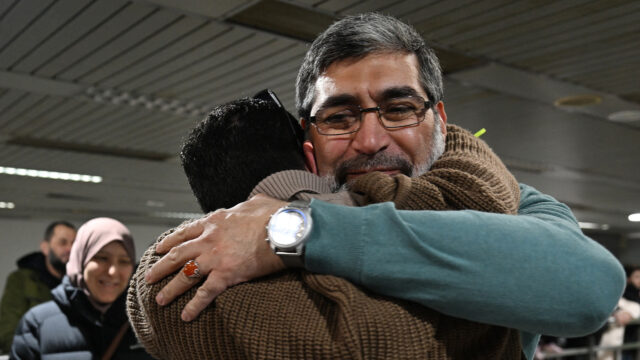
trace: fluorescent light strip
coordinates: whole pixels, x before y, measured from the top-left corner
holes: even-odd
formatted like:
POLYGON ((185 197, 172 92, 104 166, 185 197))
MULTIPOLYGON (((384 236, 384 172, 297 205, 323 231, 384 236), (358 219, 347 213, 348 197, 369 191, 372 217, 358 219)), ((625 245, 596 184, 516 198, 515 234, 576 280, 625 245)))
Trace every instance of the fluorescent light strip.
POLYGON ((190 219, 199 218, 203 216, 203 214, 201 213, 176 212, 175 212, 154 212, 151 216, 158 217, 170 218, 185 219, 190 219))
POLYGON ((589 222, 579 222, 579 227, 582 229, 590 229, 603 230, 607 230, 611 227, 607 224, 601 224, 589 222))
POLYGON ((98 176, 79 174, 40 170, 8 167, 4 167, 0 166, 0 174, 32 177, 59 180, 83 182, 99 183, 102 182, 102 177, 98 176))
POLYGON ((11 202, 4 202, 0 201, 0 209, 13 209, 15 208, 15 204, 11 202))
POLYGON ((640 213, 633 213, 635 214, 631 214, 628 216, 628 220, 632 222, 640 222, 640 213))

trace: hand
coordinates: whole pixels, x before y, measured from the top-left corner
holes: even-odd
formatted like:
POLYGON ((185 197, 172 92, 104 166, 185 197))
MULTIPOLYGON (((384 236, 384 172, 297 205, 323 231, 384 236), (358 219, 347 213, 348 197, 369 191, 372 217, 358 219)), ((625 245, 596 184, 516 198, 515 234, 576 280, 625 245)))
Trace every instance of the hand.
MULTIPOLYGON (((200 273, 207 278, 183 310, 181 316, 184 321, 191 321, 222 292, 230 286, 279 271, 286 268, 279 257, 275 255, 266 241, 266 226, 271 215, 281 207, 286 206, 286 202, 274 199, 264 195, 258 195, 245 202, 241 203, 230 209, 220 209, 200 219, 181 227, 157 244, 156 252, 160 254, 168 253, 150 268, 144 279, 149 283, 154 283, 183 267, 188 260, 194 259, 198 262, 200 273)), ((156 296, 156 302, 160 305, 165 305, 198 283, 200 279, 189 278, 180 271, 156 296)))
POLYGON ((620 311, 617 311, 613 314, 616 324, 620 326, 626 326, 629 322, 633 320, 633 319, 632 315, 628 312, 622 310, 618 310, 620 311))

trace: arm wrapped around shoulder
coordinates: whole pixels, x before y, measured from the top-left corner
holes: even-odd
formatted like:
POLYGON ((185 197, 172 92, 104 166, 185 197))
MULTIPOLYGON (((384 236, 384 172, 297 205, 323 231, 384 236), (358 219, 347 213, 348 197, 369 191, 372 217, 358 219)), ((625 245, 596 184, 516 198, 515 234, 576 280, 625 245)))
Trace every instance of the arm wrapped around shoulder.
POLYGON ((439 210, 451 210, 466 209, 497 213, 516 214, 519 206, 520 194, 518 183, 502 162, 484 141, 477 138, 467 131, 455 125, 447 125, 446 150, 428 172, 418 177, 410 178, 404 175, 390 176, 377 171, 357 178, 350 186, 351 191, 365 195, 366 202, 375 203, 393 201, 397 209, 414 210, 424 209, 439 210))
MULTIPOLYGON (((451 318, 415 303, 376 295, 335 276, 314 274, 301 270, 286 271, 234 286, 220 295, 192 322, 183 322, 180 317, 182 309, 195 294, 196 286, 163 307, 156 304, 155 297, 172 276, 153 284, 147 284, 144 278, 145 271, 160 259, 153 244, 143 256, 139 267, 131 280, 127 300, 127 310, 133 328, 142 344, 151 355, 159 359, 382 359, 427 358, 437 360, 463 358, 471 352, 483 359, 518 358, 521 353, 519 333, 515 330, 451 318)), ((174 230, 162 234, 159 241, 174 230)))

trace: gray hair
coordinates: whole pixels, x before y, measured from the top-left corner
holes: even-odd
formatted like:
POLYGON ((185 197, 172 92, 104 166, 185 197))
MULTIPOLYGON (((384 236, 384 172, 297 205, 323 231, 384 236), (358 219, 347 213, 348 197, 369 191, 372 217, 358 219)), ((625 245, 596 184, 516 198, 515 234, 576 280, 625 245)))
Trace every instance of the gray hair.
POLYGON ((418 60, 421 85, 431 101, 436 104, 443 99, 442 71, 438 60, 434 52, 414 28, 393 17, 375 13, 366 13, 346 17, 336 22, 315 39, 305 56, 297 77, 296 86, 296 105, 299 116, 308 120, 315 95, 315 84, 318 78, 329 66, 335 62, 347 59, 362 58, 373 53, 398 52, 415 54, 418 60))

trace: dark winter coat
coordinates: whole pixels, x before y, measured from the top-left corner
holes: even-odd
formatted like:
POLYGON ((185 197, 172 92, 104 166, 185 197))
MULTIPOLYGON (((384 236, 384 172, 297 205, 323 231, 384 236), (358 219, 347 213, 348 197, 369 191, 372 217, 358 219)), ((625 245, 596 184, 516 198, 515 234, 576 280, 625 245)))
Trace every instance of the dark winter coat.
MULTIPOLYGON (((53 300, 37 306, 29 310, 21 320, 16 331, 10 353, 10 359, 63 359, 67 360, 92 359, 100 359, 111 343, 123 324, 128 321, 125 311, 125 301, 126 291, 114 302, 104 315, 93 307, 82 290, 71 285, 69 279, 65 276, 62 283, 52 291, 53 300)), ((132 331, 129 327, 112 359, 152 359, 138 343, 132 331)))
POLYGON ((18 269, 8 276, 0 305, 0 353, 6 353, 9 351, 16 327, 23 315, 31 308, 52 299, 51 290, 60 284, 60 280, 51 274, 46 268, 44 255, 40 252, 35 252, 26 255, 19 259, 17 263, 18 269))

